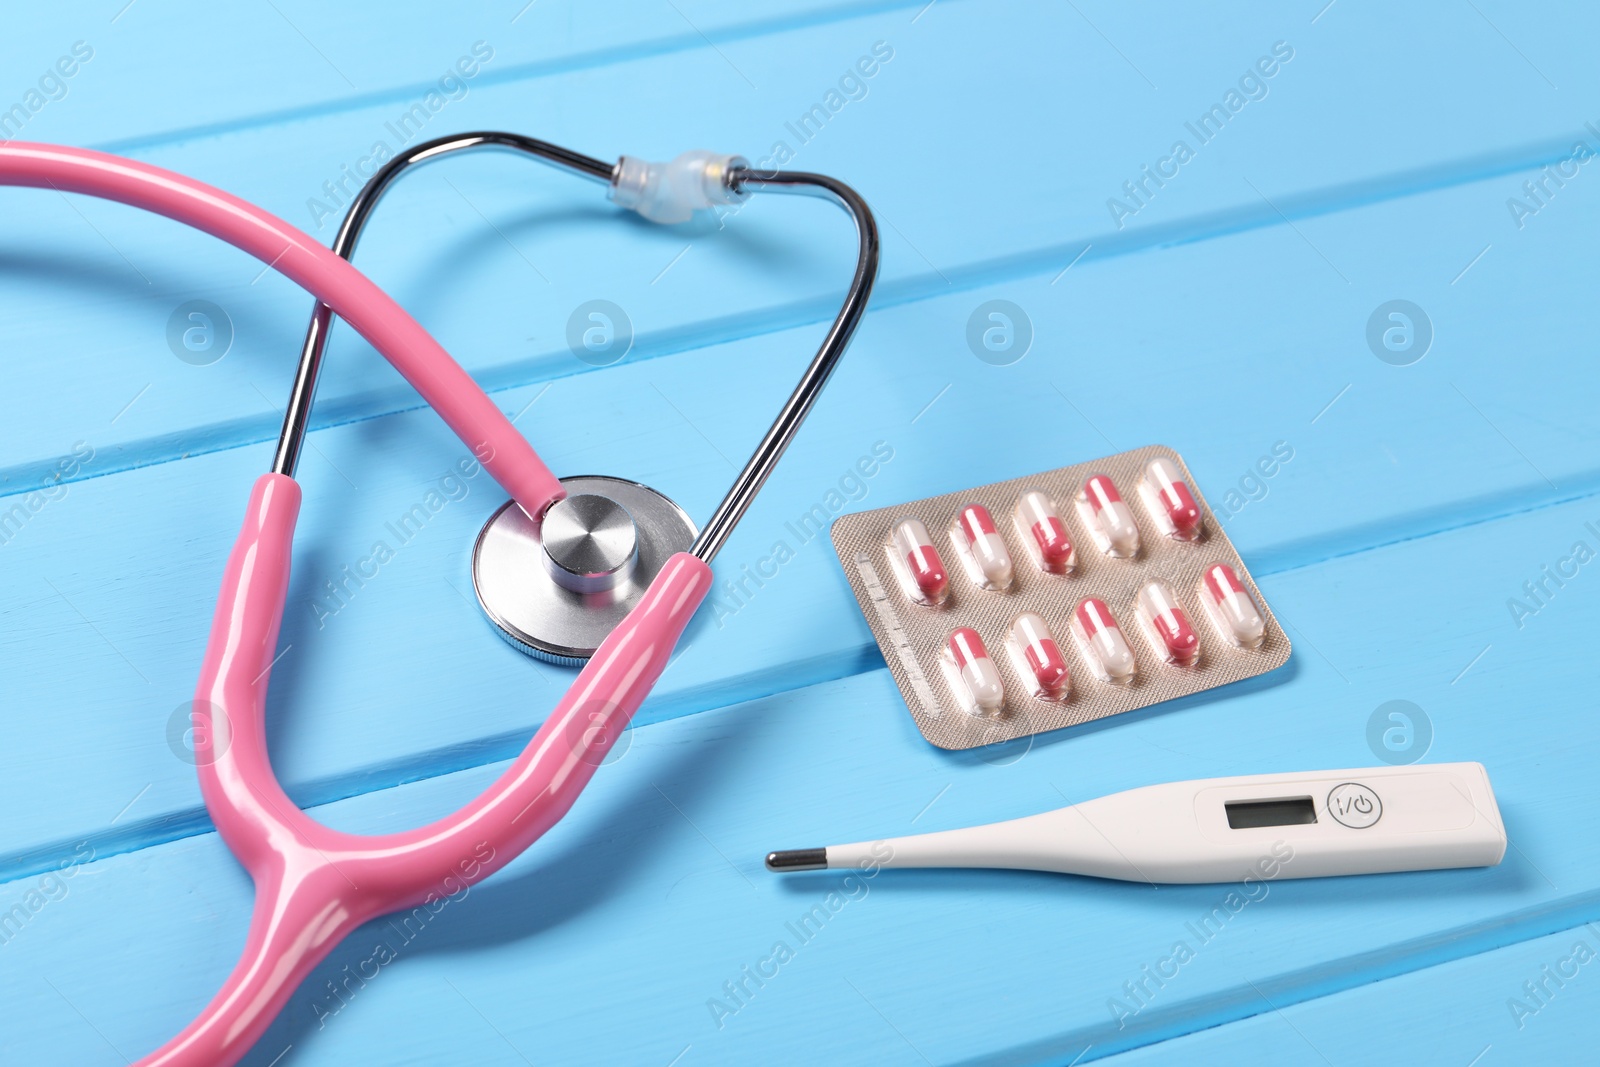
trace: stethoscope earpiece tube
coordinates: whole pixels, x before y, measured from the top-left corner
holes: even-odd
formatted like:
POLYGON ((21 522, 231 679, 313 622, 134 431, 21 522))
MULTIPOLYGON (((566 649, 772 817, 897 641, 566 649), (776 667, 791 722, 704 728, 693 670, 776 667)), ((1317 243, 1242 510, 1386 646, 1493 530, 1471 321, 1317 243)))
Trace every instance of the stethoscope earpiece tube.
MULTIPOLYGON (((349 262, 372 213, 395 182, 412 168, 462 151, 490 149, 520 152, 589 180, 611 185, 615 166, 544 141, 512 133, 489 131, 453 135, 418 144, 387 161, 354 196, 334 241, 331 253, 349 262)), ((336 311, 343 318, 343 312, 320 299, 310 317, 272 468, 274 472, 293 476, 310 419, 323 359, 336 311)), ((540 485, 534 493, 519 493, 497 476, 530 518, 538 519, 551 504, 565 496, 559 485, 540 485)), ((458 432, 480 460, 486 459, 468 437, 458 432)), ((466 389, 484 396, 468 377, 466 389)), ((501 414, 497 422, 509 428, 511 423, 501 414)))

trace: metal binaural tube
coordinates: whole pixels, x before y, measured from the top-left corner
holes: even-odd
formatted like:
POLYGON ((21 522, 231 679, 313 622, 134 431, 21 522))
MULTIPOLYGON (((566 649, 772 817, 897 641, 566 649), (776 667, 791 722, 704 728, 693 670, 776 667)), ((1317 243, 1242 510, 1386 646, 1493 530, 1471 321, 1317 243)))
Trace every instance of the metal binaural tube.
POLYGON ((865 311, 877 274, 881 246, 875 220, 865 200, 847 184, 824 175, 802 172, 758 172, 741 168, 728 172, 730 185, 767 191, 816 196, 836 203, 852 217, 858 233, 859 247, 857 264, 844 302, 814 358, 795 389, 690 550, 693 555, 709 564, 749 507, 799 429, 848 346, 865 311))
MULTIPOLYGON (((455 135, 426 142, 391 159, 355 194, 331 250, 349 262, 367 221, 395 179, 413 167, 456 152, 481 148, 496 148, 526 154, 583 177, 610 185, 616 166, 540 140, 511 133, 487 131, 455 135)), ((334 316, 329 305, 318 301, 310 318, 271 472, 293 477, 308 426, 321 366, 334 316)))
MULTIPOLYGON (((739 192, 751 190, 814 196, 836 203, 851 216, 858 234, 858 259, 844 302, 800 381, 691 548, 691 554, 709 563, 722 547, 790 444, 845 352, 864 313, 877 275, 881 246, 875 220, 865 200, 847 184, 825 175, 803 172, 760 172, 737 166, 726 173, 727 186, 739 192)), ((619 167, 543 141, 506 132, 478 132, 437 139, 420 145, 388 161, 356 195, 337 234, 332 251, 349 261, 371 214, 394 181, 412 167, 460 151, 479 148, 499 148, 529 155, 593 181, 613 186, 619 167)), ((320 302, 313 309, 298 365, 272 471, 293 476, 309 422, 323 356, 334 317, 329 306, 320 302)))

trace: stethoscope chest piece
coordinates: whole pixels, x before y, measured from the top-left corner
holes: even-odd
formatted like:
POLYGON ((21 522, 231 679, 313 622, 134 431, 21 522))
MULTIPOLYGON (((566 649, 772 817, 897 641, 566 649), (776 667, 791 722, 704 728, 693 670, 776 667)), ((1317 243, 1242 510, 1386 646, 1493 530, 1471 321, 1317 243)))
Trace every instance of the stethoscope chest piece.
POLYGON ((690 550, 698 531, 685 512, 666 496, 638 483, 604 476, 580 476, 561 479, 569 495, 549 508, 539 523, 510 500, 490 517, 477 538, 472 560, 473 583, 479 603, 503 637, 524 653, 561 665, 581 665, 630 611, 672 554, 690 550))

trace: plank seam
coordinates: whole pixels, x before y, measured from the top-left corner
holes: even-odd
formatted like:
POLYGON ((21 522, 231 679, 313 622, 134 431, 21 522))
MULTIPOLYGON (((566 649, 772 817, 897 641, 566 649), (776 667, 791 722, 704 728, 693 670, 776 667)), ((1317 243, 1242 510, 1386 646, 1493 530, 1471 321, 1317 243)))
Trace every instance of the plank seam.
MULTIPOLYGON (((712 49, 715 44, 753 40, 793 31, 848 22, 893 11, 924 7, 927 0, 865 0, 859 3, 842 4, 700 31, 695 30, 633 43, 594 49, 558 58, 528 61, 494 70, 484 70, 472 79, 475 86, 511 84, 687 52, 712 49)), ((107 152, 125 154, 351 112, 377 106, 412 101, 436 87, 430 80, 242 117, 100 142, 88 147, 107 152)))
POLYGON ((1586 926, 1600 917, 1600 890, 1581 893, 1358 954, 1299 969, 1253 984, 1215 992, 1183 1007, 1170 1009, 1132 1033, 1106 1040, 1104 1034, 1090 1027, 1028 1046, 956 1061, 953 1067, 994 1067, 1001 1063, 1059 1064, 1066 1057, 1082 1054, 1079 1062, 1099 1061, 1305 1003, 1586 926))

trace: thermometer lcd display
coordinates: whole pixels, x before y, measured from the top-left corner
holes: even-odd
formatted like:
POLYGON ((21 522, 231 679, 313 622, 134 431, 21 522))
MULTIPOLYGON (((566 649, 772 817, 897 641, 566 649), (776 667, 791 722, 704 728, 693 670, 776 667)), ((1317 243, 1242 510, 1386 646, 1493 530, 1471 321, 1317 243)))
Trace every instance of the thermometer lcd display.
POLYGON ((1279 798, 1254 801, 1239 801, 1226 803, 1225 808, 1229 827, 1236 829, 1306 824, 1311 824, 1317 821, 1314 803, 1310 796, 1279 798))

